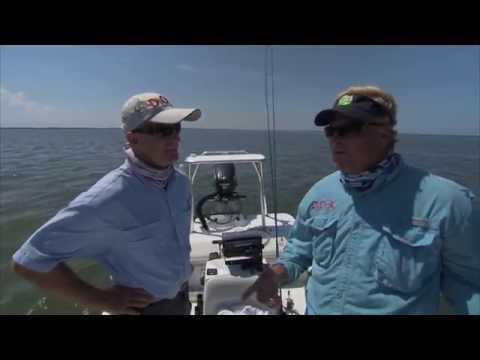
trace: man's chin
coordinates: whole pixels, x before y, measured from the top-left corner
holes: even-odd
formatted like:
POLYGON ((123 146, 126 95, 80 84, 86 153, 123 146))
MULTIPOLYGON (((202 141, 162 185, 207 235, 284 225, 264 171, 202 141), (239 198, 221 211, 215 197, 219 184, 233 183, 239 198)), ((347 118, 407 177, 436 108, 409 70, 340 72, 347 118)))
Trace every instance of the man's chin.
POLYGON ((168 159, 178 159, 178 155, 179 155, 178 149, 170 149, 165 151, 165 154, 168 159))
POLYGON ((343 172, 347 172, 348 173, 350 169, 351 170, 349 166, 342 161, 338 159, 333 159, 333 161, 337 169, 343 172))
POLYGON ((172 153, 172 155, 168 157, 168 161, 170 165, 172 165, 177 162, 179 157, 178 154, 173 155, 172 153))

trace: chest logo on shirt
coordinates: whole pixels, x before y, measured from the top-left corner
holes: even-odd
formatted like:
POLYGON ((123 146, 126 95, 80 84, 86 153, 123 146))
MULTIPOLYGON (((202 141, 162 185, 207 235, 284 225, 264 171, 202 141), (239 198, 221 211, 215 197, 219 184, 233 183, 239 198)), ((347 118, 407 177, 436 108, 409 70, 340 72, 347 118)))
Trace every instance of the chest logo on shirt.
POLYGON ((412 217, 412 225, 422 227, 424 227, 428 228, 429 227, 429 223, 428 219, 421 218, 417 217, 412 217))
POLYGON ((309 210, 315 212, 317 212, 321 210, 334 210, 336 207, 336 202, 333 200, 321 200, 319 201, 313 201, 309 206, 309 210))

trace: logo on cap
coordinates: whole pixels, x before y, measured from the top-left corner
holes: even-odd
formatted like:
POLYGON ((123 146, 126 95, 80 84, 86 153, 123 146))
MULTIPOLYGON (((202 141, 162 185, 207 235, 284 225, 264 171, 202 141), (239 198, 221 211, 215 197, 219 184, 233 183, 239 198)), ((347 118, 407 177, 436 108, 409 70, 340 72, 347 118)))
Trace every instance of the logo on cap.
POLYGON ((150 98, 146 100, 140 100, 135 106, 134 111, 139 112, 149 109, 150 110, 159 107, 171 106, 171 104, 166 97, 162 96, 151 98, 150 98))
POLYGON ((344 106, 349 105, 351 104, 353 100, 353 96, 351 95, 344 95, 339 99, 338 104, 340 106, 344 106))

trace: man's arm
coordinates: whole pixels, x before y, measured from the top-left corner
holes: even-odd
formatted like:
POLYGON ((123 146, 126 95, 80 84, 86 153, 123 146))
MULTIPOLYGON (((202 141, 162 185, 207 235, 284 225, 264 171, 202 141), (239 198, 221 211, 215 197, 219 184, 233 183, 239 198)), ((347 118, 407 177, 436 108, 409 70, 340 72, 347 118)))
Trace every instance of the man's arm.
POLYGON ((295 281, 306 270, 311 266, 313 257, 312 252, 312 240, 310 232, 304 222, 304 207, 305 199, 300 204, 296 220, 293 228, 288 237, 287 243, 282 252, 279 258, 273 265, 267 266, 253 285, 246 290, 242 297, 245 301, 253 292, 257 292, 257 298, 260 302, 267 303, 273 300, 277 300, 278 289, 285 284, 295 281))
POLYGON ((143 290, 120 287, 104 290, 95 288, 78 277, 65 263, 71 259, 85 259, 98 260, 110 252, 114 245, 113 241, 120 239, 121 235, 120 231, 102 220, 92 209, 84 205, 75 205, 64 209, 35 232, 13 256, 13 268, 16 273, 40 287, 62 298, 75 301, 94 308, 124 313, 136 313, 131 307, 144 307, 151 297, 143 290))
POLYGON ((116 287, 109 289, 99 289, 89 284, 76 275, 66 264, 60 263, 51 270, 47 272, 34 271, 13 261, 13 269, 17 274, 41 288, 58 297, 67 300, 77 302, 89 308, 124 314, 139 314, 139 308, 143 308, 153 302, 154 298, 144 290, 124 287, 116 287))
POLYGON ((455 313, 462 314, 476 314, 480 315, 480 233, 479 224, 474 222, 474 216, 472 212, 472 204, 473 194, 466 191, 461 194, 456 196, 451 207, 451 215, 446 222, 444 240, 442 251, 442 290, 445 297, 453 309, 455 313))
POLYGON ((298 279, 312 264, 313 257, 312 246, 312 234, 310 229, 305 222, 307 218, 306 211, 309 207, 304 198, 300 204, 296 220, 293 228, 288 237, 287 242, 280 256, 274 264, 282 265, 287 274, 286 283, 291 283, 298 279))

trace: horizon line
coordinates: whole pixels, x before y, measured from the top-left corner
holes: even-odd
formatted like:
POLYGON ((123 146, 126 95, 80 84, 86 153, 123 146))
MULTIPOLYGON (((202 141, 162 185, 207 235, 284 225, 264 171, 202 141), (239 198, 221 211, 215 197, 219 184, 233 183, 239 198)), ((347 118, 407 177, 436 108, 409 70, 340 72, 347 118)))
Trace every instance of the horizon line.
MULTIPOLYGON (((121 127, 54 127, 30 127, 26 126, 22 127, 0 126, 0 129, 45 129, 43 130, 64 129, 76 130, 83 129, 94 129, 107 130, 116 129, 121 130, 121 127)), ((444 135, 451 136, 480 136, 480 134, 449 133, 425 133, 403 132, 399 132, 399 134, 412 135, 425 135, 440 136, 444 135)), ((243 129, 221 128, 194 128, 186 127, 182 129, 197 130, 231 130, 248 131, 266 131, 266 129, 243 129)), ((311 129, 276 129, 276 131, 309 131, 318 130, 316 127, 311 129)))

